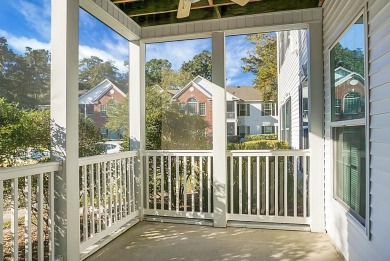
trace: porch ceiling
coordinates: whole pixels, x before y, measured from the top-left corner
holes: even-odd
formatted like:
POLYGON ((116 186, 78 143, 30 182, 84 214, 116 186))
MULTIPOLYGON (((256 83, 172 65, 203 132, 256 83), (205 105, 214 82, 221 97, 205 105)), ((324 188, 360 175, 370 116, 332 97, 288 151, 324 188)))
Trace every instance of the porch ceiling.
POLYGON ((203 20, 224 18, 236 16, 256 14, 273 12, 312 8, 322 6, 324 0, 249 0, 249 3, 244 6, 237 5, 230 0, 202 0, 191 5, 191 11, 189 17, 178 19, 176 18, 179 0, 109 0, 115 4, 141 27, 176 23, 189 22, 203 20))

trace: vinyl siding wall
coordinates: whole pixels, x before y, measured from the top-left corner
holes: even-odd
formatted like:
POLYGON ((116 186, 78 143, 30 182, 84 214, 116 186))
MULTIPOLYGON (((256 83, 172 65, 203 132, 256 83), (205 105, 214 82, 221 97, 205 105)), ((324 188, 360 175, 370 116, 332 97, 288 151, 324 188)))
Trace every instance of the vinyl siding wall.
MULTIPOLYGON (((300 149, 300 105, 299 88, 301 83, 300 74, 300 69, 305 62, 307 62, 307 45, 306 30, 291 30, 289 38, 291 42, 286 50, 283 64, 279 64, 278 85, 278 107, 280 108, 291 97, 291 147, 294 149, 300 149)), ((280 34, 284 32, 278 33, 278 46, 280 46, 280 35, 280 34)), ((282 126, 281 121, 278 126, 282 126)), ((279 116, 283 113, 279 112, 279 116)), ((281 55, 279 52, 278 57, 281 55)))
POLYGON ((324 81, 325 115, 325 195, 326 229, 336 246, 347 260, 390 260, 390 224, 388 220, 390 213, 389 189, 390 181, 390 50, 390 2, 386 0, 345 0, 341 1, 335 0, 326 0, 324 6, 324 22, 323 26, 324 54, 324 81), (333 176, 331 130, 330 123, 331 119, 330 64, 329 54, 330 48, 359 14, 359 13, 367 3, 368 37, 368 65, 370 125, 370 135, 366 137, 370 142, 370 162, 370 239, 365 235, 365 231, 356 225, 343 206, 333 199, 333 176))

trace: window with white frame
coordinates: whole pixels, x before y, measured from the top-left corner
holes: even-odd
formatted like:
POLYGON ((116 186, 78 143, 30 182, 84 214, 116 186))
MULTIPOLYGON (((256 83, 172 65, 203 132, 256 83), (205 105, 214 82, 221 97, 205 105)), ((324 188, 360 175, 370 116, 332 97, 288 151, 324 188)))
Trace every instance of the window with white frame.
POLYGON ((332 118, 332 123, 334 170, 334 197, 338 201, 363 225, 365 225, 366 215, 366 203, 367 199, 366 182, 366 126, 365 99, 367 91, 365 84, 365 41, 364 18, 362 14, 355 22, 343 35, 330 51, 331 76, 332 118))
POLYGON ((184 103, 179 103, 179 110, 181 113, 185 113, 186 109, 186 104, 184 103))
POLYGON ((273 116, 273 104, 271 103, 264 103, 263 115, 266 116, 273 116))
POLYGON ((262 126, 262 134, 271 134, 275 133, 275 127, 273 126, 262 126))
POLYGON ((199 103, 199 115, 201 116, 205 116, 206 114, 206 104, 204 103, 199 103))
POLYGON ((250 116, 250 105, 248 104, 239 104, 239 116, 250 116))
POLYGON ((103 104, 101 104, 100 107, 100 116, 105 117, 107 116, 107 105, 103 104))
POLYGON ((235 123, 231 122, 228 122, 227 125, 227 135, 235 135, 235 123))
POLYGON ((245 136, 250 134, 250 126, 241 125, 240 127, 239 125, 239 134, 241 138, 245 138, 245 136))
POLYGON ((198 114, 198 103, 196 99, 194 98, 189 98, 187 102, 187 113, 191 115, 195 115, 198 114))

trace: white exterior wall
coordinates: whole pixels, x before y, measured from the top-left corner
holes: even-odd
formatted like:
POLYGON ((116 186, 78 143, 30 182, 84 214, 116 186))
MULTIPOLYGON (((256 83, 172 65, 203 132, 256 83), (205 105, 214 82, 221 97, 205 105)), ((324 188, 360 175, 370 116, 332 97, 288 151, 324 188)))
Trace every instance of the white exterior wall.
POLYGON ((260 102, 254 102, 238 103, 241 104, 249 104, 250 112, 250 116, 238 116, 238 126, 250 126, 250 134, 261 134, 262 132, 262 126, 278 126, 278 121, 277 116, 262 116, 263 106, 263 102, 258 101, 260 102))
MULTIPOLYGON (((299 149, 300 145, 300 106, 299 87, 301 83, 300 72, 302 69, 302 65, 307 64, 307 31, 303 29, 301 30, 290 30, 290 44, 286 50, 284 61, 282 64, 279 64, 280 60, 280 33, 278 33, 278 42, 277 40, 278 48, 278 109, 291 97, 291 148, 295 149, 299 149)), ((282 126, 281 120, 279 125, 282 126)), ((281 116, 280 111, 279 114, 281 116)))
POLYGON ((390 260, 390 227, 388 219, 390 215, 389 187, 390 181, 390 168, 388 164, 390 160, 390 40, 390 2, 386 0, 346 0, 342 1, 334 0, 326 0, 324 6, 324 22, 323 26, 324 48, 324 81, 325 115, 325 191, 326 230, 336 246, 340 250, 347 260, 390 260), (370 127, 370 134, 366 136, 370 145, 369 153, 370 157, 370 206, 370 228, 370 238, 367 237, 364 230, 355 225, 345 209, 333 199, 333 178, 331 132, 330 124, 331 116, 330 68, 329 49, 353 21, 367 3, 368 9, 368 71, 369 89, 370 127))

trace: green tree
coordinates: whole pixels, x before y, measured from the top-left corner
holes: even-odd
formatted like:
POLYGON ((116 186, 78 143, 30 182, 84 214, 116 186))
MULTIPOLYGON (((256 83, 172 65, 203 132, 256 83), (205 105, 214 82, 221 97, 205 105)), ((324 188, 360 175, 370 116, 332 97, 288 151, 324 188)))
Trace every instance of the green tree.
POLYGON ((113 61, 107 60, 109 61, 104 61, 98 57, 94 56, 89 57, 81 59, 79 65, 80 75, 79 73, 80 89, 83 90, 88 90, 92 88, 101 82, 105 79, 122 83, 125 76, 120 74, 118 69, 115 65, 113 61))
POLYGON ((162 71, 165 70, 171 70, 172 65, 168 60, 164 59, 152 59, 145 63, 145 69, 146 85, 149 86, 159 85, 160 87, 162 80, 162 71))
POLYGON ((335 68, 341 66, 349 70, 357 73, 364 77, 364 54, 362 49, 351 50, 346 47, 345 48, 339 43, 338 42, 332 50, 332 52, 334 56, 335 64, 335 68))
POLYGON ((248 51, 248 57, 242 58, 242 60, 246 65, 242 67, 245 72, 251 72, 256 76, 253 83, 256 87, 262 94, 264 101, 267 102, 271 100, 276 102, 278 97, 277 92, 277 52, 276 35, 273 33, 258 33, 260 34, 247 35, 246 40, 252 43, 254 47, 253 50, 248 51))
POLYGON ((193 78, 199 75, 209 80, 213 79, 212 78, 212 56, 210 51, 204 50, 199 54, 195 55, 190 61, 183 63, 180 69, 181 74, 182 73, 186 72, 191 74, 192 78, 193 78))
POLYGON ((124 130, 124 136, 128 135, 129 127, 129 101, 127 95, 122 101, 111 106, 110 105, 107 114, 108 112, 108 117, 105 126, 106 127, 111 130, 118 130, 116 131, 124 130))
POLYGON ((177 71, 170 69, 163 69, 161 73, 162 78, 161 81, 161 87, 165 90, 179 89, 183 87, 189 83, 193 78, 192 74, 188 72, 184 71, 177 71))

